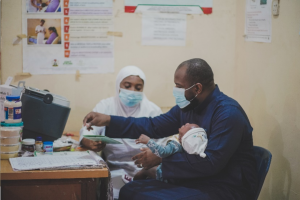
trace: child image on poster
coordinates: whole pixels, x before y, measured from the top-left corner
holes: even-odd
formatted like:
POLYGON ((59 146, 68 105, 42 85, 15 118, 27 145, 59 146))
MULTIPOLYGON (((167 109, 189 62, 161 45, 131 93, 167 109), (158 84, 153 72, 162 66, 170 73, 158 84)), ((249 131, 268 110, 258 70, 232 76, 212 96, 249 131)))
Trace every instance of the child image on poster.
POLYGON ((61 0, 26 0, 26 4, 27 10, 28 13, 32 13, 57 12, 61 12, 60 1, 61 0))
POLYGON ((28 19, 27 21, 27 25, 28 45, 46 45, 44 44, 50 45, 54 45, 61 44, 61 19, 28 19))

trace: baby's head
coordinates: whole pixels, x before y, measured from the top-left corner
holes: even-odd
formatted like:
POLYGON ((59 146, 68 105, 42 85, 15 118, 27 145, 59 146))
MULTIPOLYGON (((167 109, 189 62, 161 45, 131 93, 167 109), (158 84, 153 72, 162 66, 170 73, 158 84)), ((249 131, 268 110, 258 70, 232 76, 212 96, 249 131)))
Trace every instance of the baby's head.
POLYGON ((187 123, 180 128, 179 129, 179 139, 181 142, 181 138, 190 130, 194 128, 198 128, 200 127, 196 124, 191 124, 187 123))

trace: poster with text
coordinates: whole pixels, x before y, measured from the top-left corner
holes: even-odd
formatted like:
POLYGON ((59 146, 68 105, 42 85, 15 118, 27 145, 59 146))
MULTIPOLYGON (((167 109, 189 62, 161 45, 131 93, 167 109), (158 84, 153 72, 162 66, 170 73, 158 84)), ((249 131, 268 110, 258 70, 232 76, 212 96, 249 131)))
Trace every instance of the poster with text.
POLYGON ((182 14, 178 14, 174 15, 175 14, 157 13, 144 13, 142 20, 142 45, 166 46, 186 46, 186 15, 182 14))
POLYGON ((107 33, 113 31, 113 21, 112 0, 55 0, 47 1, 49 4, 38 4, 39 1, 23 0, 23 21, 22 25, 23 33, 27 35, 27 40, 23 39, 23 72, 28 72, 32 74, 75 74, 78 69, 82 74, 99 73, 108 73, 114 71, 114 43, 113 36, 109 36, 107 33))
POLYGON ((271 42, 272 28, 272 0, 247 0, 246 4, 245 23, 245 41, 264 42, 269 43, 271 42))
POLYGON ((163 13, 167 13, 194 14, 211 14, 212 12, 213 0, 124 0, 125 2, 125 9, 124 7, 125 12, 130 13, 144 13, 148 12, 163 13))

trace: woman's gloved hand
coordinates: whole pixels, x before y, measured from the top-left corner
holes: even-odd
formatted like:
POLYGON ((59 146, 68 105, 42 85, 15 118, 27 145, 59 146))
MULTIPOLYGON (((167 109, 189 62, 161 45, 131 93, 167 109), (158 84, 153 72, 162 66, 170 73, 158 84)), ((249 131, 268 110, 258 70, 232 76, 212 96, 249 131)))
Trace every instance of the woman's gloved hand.
POLYGON ((102 151, 105 147, 106 145, 107 144, 100 141, 95 141, 84 138, 82 138, 81 143, 82 146, 90 150, 97 152, 102 151))

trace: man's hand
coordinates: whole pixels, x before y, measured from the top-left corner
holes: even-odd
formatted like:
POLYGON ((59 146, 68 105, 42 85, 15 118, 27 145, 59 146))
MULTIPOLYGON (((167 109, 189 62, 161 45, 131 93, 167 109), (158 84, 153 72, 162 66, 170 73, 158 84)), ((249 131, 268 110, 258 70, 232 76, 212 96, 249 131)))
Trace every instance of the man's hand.
POLYGON ((149 148, 141 148, 141 150, 142 152, 136 155, 131 159, 134 160, 135 160, 135 164, 139 167, 142 167, 146 169, 147 170, 155 166, 159 165, 162 161, 162 159, 154 154, 153 154, 149 148))
POLYGON ((89 140, 89 139, 84 138, 81 140, 81 144, 84 145, 82 146, 88 149, 93 151, 98 152, 104 149, 106 145, 107 144, 100 141, 96 142, 96 141, 89 140))
POLYGON ((150 138, 147 136, 143 134, 141 134, 141 136, 137 139, 135 140, 136 144, 142 143, 143 144, 147 144, 149 142, 150 138))
POLYGON ((110 122, 111 118, 109 115, 107 115, 99 113, 94 112, 90 112, 84 119, 83 121, 83 125, 86 126, 86 127, 89 131, 93 129, 92 128, 91 126, 108 126, 110 122))

